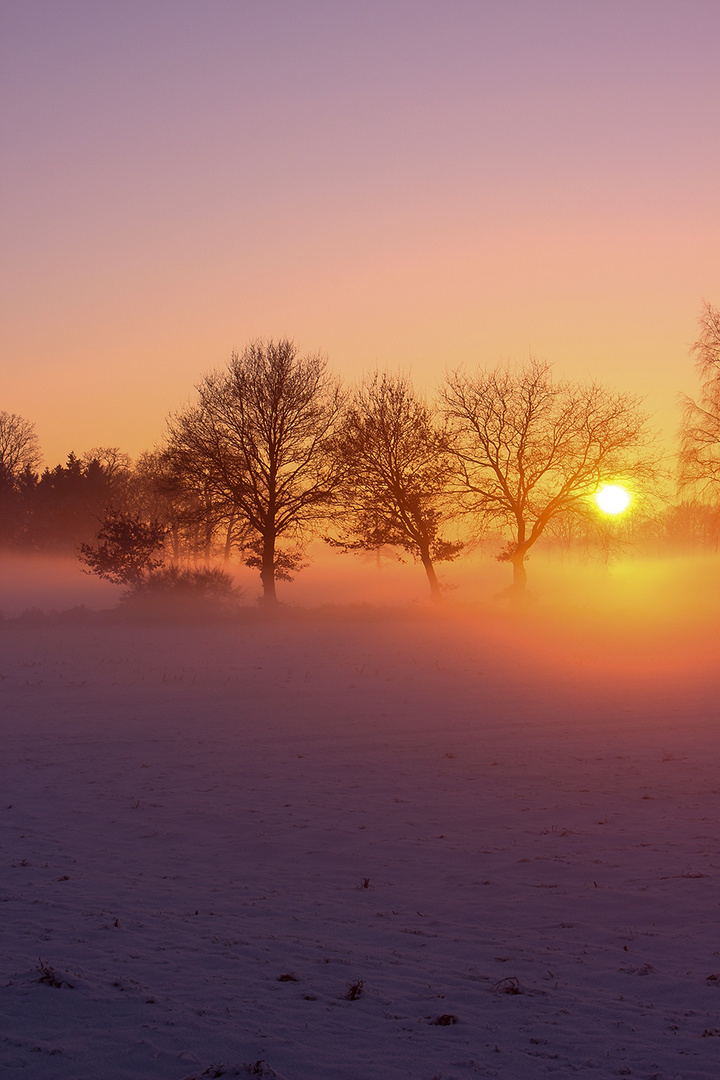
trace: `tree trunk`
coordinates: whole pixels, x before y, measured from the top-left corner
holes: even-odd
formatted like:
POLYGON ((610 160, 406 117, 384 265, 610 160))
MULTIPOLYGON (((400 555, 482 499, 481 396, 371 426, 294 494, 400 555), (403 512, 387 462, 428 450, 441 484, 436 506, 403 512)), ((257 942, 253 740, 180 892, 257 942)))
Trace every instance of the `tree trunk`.
POLYGON ((275 534, 266 534, 263 539, 263 544, 261 578, 263 589, 263 605, 274 606, 277 602, 275 575, 275 534))
POLYGON ((527 582, 527 574, 525 566, 525 552, 516 552, 511 561, 513 568, 513 590, 517 595, 521 595, 525 593, 527 582))
POLYGON ((235 519, 235 515, 231 514, 227 528, 225 542, 223 552, 223 564, 226 569, 230 561, 233 539, 233 530, 235 519))
POLYGON ((421 560, 427 575, 432 599, 435 603, 441 601, 442 596, 439 584, 432 560, 428 552, 421 549, 421 560))

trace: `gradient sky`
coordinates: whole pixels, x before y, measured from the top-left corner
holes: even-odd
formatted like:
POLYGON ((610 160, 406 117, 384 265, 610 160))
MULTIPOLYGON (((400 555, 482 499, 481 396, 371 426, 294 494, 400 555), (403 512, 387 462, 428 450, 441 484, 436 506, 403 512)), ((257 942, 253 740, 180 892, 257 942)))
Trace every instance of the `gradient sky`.
POLYGON ((557 372, 637 392, 670 438, 677 424, 676 393, 696 391, 689 351, 703 298, 720 305, 720 2, 710 0, 201 0, 0 0, 0 78, 2 85, 2 316, 0 408, 33 419, 49 465, 98 445, 120 447, 135 456, 161 438, 166 414, 187 400, 200 377, 256 337, 292 336, 303 351, 322 351, 347 380, 376 367, 410 370, 419 386, 431 388, 448 367, 524 359, 531 352, 554 363, 557 372))

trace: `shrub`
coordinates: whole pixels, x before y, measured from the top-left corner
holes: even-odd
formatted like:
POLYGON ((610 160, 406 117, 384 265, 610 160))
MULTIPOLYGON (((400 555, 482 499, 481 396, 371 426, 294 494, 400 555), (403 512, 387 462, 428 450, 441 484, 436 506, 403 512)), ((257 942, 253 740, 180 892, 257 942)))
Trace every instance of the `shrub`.
POLYGON ((122 603, 126 608, 161 614, 230 614, 236 607, 241 596, 230 575, 218 568, 206 567, 184 568, 171 564, 150 571, 132 586, 123 596, 122 603))

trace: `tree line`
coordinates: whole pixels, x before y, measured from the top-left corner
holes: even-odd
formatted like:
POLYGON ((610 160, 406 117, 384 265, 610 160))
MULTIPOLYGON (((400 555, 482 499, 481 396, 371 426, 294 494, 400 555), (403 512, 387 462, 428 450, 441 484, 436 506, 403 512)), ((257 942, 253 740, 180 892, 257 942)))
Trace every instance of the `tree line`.
POLYGON ((291 340, 253 341, 225 367, 202 377, 192 404, 169 416, 162 444, 134 463, 118 449, 99 448, 39 473, 40 450, 32 423, 12 414, 0 412, 0 544, 24 550, 77 550, 93 570, 92 559, 110 558, 118 543, 143 547, 152 536, 146 572, 156 571, 159 563, 194 564, 239 558, 259 572, 265 603, 277 602, 276 581, 289 580, 302 568, 309 539, 320 537, 342 552, 395 550, 423 565, 432 597, 441 596, 437 565, 457 558, 490 535, 499 539, 498 558, 511 564, 514 593, 524 592, 528 556, 541 537, 607 543, 622 527, 600 514, 592 496, 604 482, 622 485, 633 493, 646 536, 678 535, 717 542, 716 490, 720 480, 720 312, 704 303, 694 350, 701 388, 697 399, 685 399, 676 474, 678 497, 668 495, 669 464, 663 461, 639 398, 597 384, 555 378, 550 364, 533 359, 520 366, 450 372, 432 403, 401 373, 375 372, 349 390, 332 374, 325 357, 302 354, 291 340))

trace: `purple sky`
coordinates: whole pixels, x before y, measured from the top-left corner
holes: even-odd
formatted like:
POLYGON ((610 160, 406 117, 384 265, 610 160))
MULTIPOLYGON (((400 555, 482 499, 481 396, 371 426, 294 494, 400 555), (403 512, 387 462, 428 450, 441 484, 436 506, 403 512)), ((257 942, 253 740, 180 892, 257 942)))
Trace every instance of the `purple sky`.
POLYGON ((34 420, 49 464, 97 445, 117 445, 135 455, 161 437, 165 415, 186 400, 200 376, 256 336, 291 336, 307 351, 321 350, 348 380, 376 366, 409 370, 420 386, 432 387, 448 367, 525 359, 530 351, 553 362, 559 374, 595 379, 642 394, 670 437, 677 423, 676 394, 696 389, 689 349, 703 297, 720 305, 720 4, 712 0, 678 2, 422 2, 293 2, 0 0, 2 107, 2 408, 34 420))

